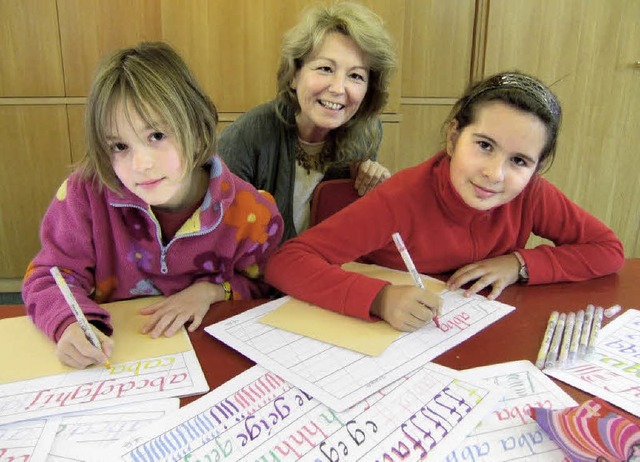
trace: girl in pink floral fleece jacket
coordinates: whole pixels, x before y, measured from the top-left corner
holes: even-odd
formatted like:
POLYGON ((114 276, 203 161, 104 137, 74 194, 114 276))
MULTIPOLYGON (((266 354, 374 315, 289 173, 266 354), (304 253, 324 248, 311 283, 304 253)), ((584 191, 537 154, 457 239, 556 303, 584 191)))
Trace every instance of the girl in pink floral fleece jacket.
POLYGON ((153 337, 173 335, 187 322, 191 332, 198 327, 211 304, 226 299, 246 299, 265 296, 267 287, 261 278, 267 259, 274 252, 283 232, 283 222, 272 197, 233 175, 214 152, 216 137, 217 111, 178 54, 164 43, 141 43, 138 47, 116 51, 98 69, 86 106, 87 153, 73 174, 63 182, 44 217, 41 228, 42 248, 29 266, 23 283, 23 296, 28 313, 38 327, 57 343, 57 352, 61 362, 80 368, 106 361, 113 348, 109 315, 98 303, 162 294, 167 298, 142 310, 149 317, 142 330, 153 337), (52 266, 58 266, 89 321, 97 328, 103 350, 93 347, 83 333, 49 271, 52 266))

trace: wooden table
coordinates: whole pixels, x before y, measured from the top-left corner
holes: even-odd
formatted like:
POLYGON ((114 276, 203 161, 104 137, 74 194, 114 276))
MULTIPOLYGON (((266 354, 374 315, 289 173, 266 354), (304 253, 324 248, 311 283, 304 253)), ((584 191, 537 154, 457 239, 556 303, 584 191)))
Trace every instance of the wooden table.
MULTIPOLYGON (((524 359, 534 362, 544 333, 549 315, 554 310, 569 312, 585 308, 589 303, 606 307, 619 303, 625 309, 640 306, 640 259, 627 259, 623 268, 618 274, 580 283, 560 283, 538 286, 509 286, 498 300, 516 307, 514 311, 454 348, 436 358, 433 362, 459 370, 498 363, 524 359)), ((212 390, 252 366, 254 362, 209 335, 201 328, 189 335, 209 385, 212 390)), ((224 302, 213 305, 204 320, 203 327, 240 313, 266 300, 224 302)), ((592 396, 565 383, 553 379, 557 383, 579 403, 592 396)), ((24 307, 19 305, 0 306, 0 318, 24 315, 24 307)), ((182 406, 198 397, 190 397, 181 399, 182 406)))

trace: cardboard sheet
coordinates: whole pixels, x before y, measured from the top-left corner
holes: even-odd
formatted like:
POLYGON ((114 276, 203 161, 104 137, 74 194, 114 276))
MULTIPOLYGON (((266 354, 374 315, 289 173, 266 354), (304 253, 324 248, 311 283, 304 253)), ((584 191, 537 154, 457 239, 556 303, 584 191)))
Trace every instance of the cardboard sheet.
MULTIPOLYGON (((0 384, 65 373, 77 370, 61 364, 56 355, 56 345, 37 328, 27 316, 0 320, 0 384)), ((101 305, 110 312, 114 329, 113 339, 115 344, 113 353, 110 360, 114 368, 121 363, 188 351, 192 349, 191 343, 184 328, 172 337, 153 339, 147 335, 141 334, 140 330, 147 317, 137 314, 140 309, 162 298, 159 297, 149 297, 101 305)), ((98 365, 92 367, 105 367, 98 365)))
MULTIPOLYGON (((296 299, 292 299, 278 308, 272 311, 260 319, 262 323, 371 356, 378 356, 394 341, 403 334, 384 321, 371 322, 339 314, 296 299)), ((341 266, 344 270, 368 275, 368 276, 388 281, 395 285, 415 285, 411 276, 408 272, 398 271, 376 265, 369 265, 352 262, 341 266)), ((439 295, 445 288, 444 283, 435 279, 422 276, 426 288, 433 296, 434 303, 441 303, 439 295)))

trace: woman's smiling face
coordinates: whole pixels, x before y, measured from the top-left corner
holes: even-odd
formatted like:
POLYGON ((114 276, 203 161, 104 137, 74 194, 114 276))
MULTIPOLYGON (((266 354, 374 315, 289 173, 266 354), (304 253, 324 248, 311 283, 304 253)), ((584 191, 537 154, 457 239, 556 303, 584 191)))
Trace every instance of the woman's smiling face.
POLYGON ((478 210, 488 210, 507 203, 517 196, 526 186, 537 169, 540 155, 546 142, 547 132, 545 125, 536 115, 522 111, 502 102, 490 101, 477 107, 474 121, 459 132, 454 120, 447 136, 447 150, 451 158, 450 174, 453 186, 467 205, 478 210))
POLYGON ((366 57, 362 51, 349 37, 337 32, 333 32, 326 35, 320 46, 309 55, 302 66, 296 73, 290 86, 296 91, 298 101, 301 108, 300 112, 296 117, 298 132, 302 139, 309 142, 316 142, 324 140, 330 131, 341 126, 351 119, 357 111, 365 96, 368 87, 369 69, 366 57))

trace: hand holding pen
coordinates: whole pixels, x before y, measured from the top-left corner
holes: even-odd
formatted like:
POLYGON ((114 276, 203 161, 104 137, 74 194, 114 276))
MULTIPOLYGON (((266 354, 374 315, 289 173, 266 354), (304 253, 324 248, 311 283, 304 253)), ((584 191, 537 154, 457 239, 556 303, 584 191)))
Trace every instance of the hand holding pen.
POLYGON ((57 267, 52 267, 50 271, 76 320, 66 328, 57 343, 57 355, 61 362, 75 368, 83 368, 98 363, 104 363, 106 367, 110 369, 110 364, 107 358, 110 354, 113 346, 112 340, 101 332, 94 330, 87 320, 78 303, 57 267))
POLYGON ((438 295, 426 290, 421 278, 415 267, 399 234, 394 232, 393 239, 414 282, 416 287, 398 286, 389 285, 383 288, 374 301, 371 312, 385 320, 395 328, 404 331, 414 331, 430 321, 437 322, 437 317, 441 309, 442 301, 438 295))

